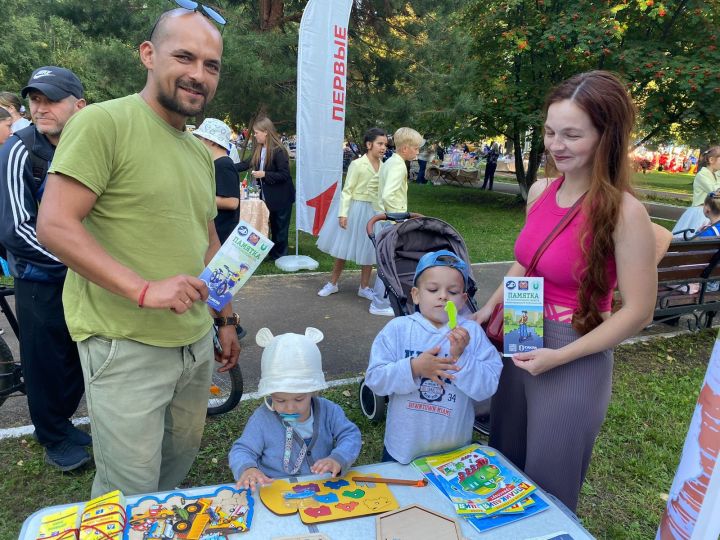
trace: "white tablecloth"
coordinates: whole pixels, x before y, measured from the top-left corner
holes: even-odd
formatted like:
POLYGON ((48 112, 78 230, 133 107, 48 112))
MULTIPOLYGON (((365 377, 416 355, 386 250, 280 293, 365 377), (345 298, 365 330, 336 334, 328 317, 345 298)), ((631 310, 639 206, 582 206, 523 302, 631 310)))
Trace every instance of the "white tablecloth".
MULTIPOLYGON (((528 518, 480 534, 464 520, 456 517, 452 504, 432 484, 422 488, 404 486, 389 485, 401 508, 414 503, 457 519, 463 534, 468 539, 526 539, 563 532, 571 535, 574 540, 589 539, 593 538, 567 509, 561 509, 552 498, 540 490, 540 496, 550 504, 548 509, 528 518)), ((233 535, 233 540, 269 540, 277 537, 318 533, 322 533, 335 540, 366 540, 376 538, 376 516, 371 516, 313 525, 304 525, 297 514, 290 516, 278 516, 270 512, 262 503, 256 493, 254 500, 254 512, 250 531, 239 535, 233 535)), ((376 473, 386 477, 413 479, 421 479, 422 475, 413 467, 392 462, 353 467, 354 470, 376 473)), ((42 509, 27 518, 19 535, 19 540, 34 540, 42 516, 55 512, 68 505, 42 509)), ((213 486, 182 490, 189 495, 210 493, 220 486, 213 486)), ((297 480, 303 482, 321 477, 308 475, 297 480)), ((128 504, 135 502, 141 496, 127 497, 128 504)), ((152 494, 160 497, 165 494, 152 494)))

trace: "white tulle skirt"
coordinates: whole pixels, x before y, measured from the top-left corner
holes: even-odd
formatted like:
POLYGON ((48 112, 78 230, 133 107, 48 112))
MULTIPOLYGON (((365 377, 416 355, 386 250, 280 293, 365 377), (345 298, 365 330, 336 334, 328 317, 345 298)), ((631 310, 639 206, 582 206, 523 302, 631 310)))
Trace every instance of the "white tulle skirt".
POLYGON ((318 237, 317 246, 320 250, 336 258, 352 261, 360 265, 372 265, 376 263, 375 248, 366 233, 367 222, 376 214, 371 202, 352 200, 349 208, 347 228, 343 229, 339 227, 337 216, 333 218, 328 217, 318 237))
POLYGON ((682 214, 673 228, 673 235, 678 238, 682 238, 683 234, 676 234, 677 231, 682 231, 688 229, 693 229, 696 231, 701 227, 708 222, 708 221, 703 212, 703 206, 694 206, 689 208, 682 214))

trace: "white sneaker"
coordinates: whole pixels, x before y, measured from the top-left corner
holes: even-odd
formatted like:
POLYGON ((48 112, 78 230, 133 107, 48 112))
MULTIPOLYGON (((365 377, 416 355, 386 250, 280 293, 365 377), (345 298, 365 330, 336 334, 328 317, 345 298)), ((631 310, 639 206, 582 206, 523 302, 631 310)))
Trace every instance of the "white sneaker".
POLYGON ((357 293, 359 297, 365 298, 371 301, 374 299, 374 294, 373 289, 369 287, 364 287, 366 288, 359 287, 359 288, 357 293))
POLYGON ((395 315, 393 309, 389 306, 385 308, 376 308, 372 302, 369 308, 369 313, 374 315, 378 315, 394 317, 395 315))
POLYGON ((321 289, 317 294, 321 297, 326 297, 330 295, 338 292, 338 286, 331 283, 332 282, 327 282, 321 289))

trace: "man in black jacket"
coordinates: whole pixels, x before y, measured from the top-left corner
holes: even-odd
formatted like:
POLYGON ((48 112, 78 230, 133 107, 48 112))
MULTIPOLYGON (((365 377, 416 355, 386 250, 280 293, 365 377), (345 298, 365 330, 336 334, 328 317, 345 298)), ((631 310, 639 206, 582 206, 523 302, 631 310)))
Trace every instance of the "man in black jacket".
POLYGON ((35 70, 21 93, 23 98, 29 97, 29 107, 34 124, 17 132, 7 140, 0 150, 0 242, 7 249, 9 266, 14 279, 16 309, 20 330, 20 351, 29 409, 37 440, 45 449, 47 462, 63 471, 76 469, 91 459, 86 449, 92 441, 88 434, 74 427, 70 421, 83 394, 83 379, 76 346, 71 339, 65 322, 62 303, 62 291, 67 267, 38 241, 36 233, 37 212, 43 193, 48 169, 64 126, 68 119, 85 105, 83 86, 73 71, 54 66, 47 66, 35 70))

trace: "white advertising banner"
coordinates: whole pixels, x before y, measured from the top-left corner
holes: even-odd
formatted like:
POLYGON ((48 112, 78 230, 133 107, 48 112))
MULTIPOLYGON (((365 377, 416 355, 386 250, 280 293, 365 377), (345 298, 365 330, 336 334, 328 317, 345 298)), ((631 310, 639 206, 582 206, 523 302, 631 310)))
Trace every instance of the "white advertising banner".
POLYGON ((342 163, 346 102, 346 80, 348 52, 348 23, 353 0, 310 0, 305 8, 300 25, 297 76, 296 215, 296 228, 317 236, 325 220, 333 200, 339 197, 341 189, 342 163))

